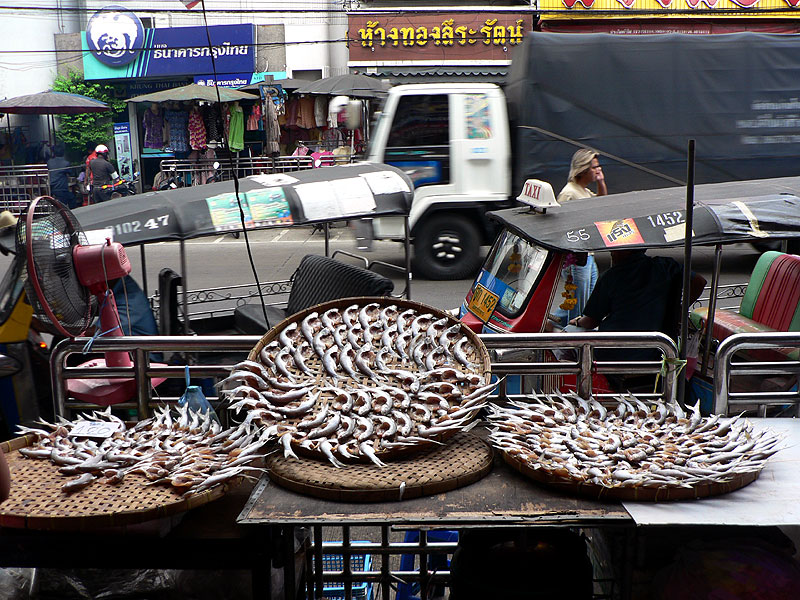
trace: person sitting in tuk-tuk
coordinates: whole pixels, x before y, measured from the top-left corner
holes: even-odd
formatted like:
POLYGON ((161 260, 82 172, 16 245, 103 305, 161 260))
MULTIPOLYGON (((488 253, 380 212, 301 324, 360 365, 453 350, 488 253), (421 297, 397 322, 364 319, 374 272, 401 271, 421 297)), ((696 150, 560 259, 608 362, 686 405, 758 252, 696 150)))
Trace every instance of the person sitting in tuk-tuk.
MULTIPOLYGON (((683 267, 671 257, 647 257, 645 248, 611 251, 612 266, 601 275, 583 310, 582 316, 571 319, 570 324, 589 330, 596 329, 603 332, 660 331, 676 339, 682 285, 683 267)), ((597 360, 610 361, 626 360, 635 361, 659 360, 660 356, 659 350, 639 348, 599 348, 595 354, 597 360)), ((690 303, 698 299, 706 283, 704 276, 693 272, 690 287, 690 303)))

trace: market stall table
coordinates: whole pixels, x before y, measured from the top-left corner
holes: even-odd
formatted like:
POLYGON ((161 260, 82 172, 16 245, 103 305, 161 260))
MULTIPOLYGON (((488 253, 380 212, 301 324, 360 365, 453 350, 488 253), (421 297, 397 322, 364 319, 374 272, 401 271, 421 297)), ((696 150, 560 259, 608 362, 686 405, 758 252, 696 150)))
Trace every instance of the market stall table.
MULTIPOLYGON (((770 427, 787 434, 783 450, 773 457, 755 482, 730 494, 693 501, 671 502, 601 502, 560 493, 527 479, 496 457, 492 472, 476 483, 437 495, 394 502, 366 503, 343 503, 307 497, 284 489, 272 483, 265 476, 256 486, 237 521, 241 525, 265 530, 277 529, 284 541, 293 539, 291 532, 297 526, 355 526, 380 525, 403 529, 449 529, 476 527, 538 527, 549 526, 624 529, 628 530, 626 556, 633 558, 635 536, 648 526, 783 525, 800 525, 800 489, 794 469, 800 458, 800 421, 793 419, 751 419, 757 428, 770 427)), ((630 592, 630 573, 623 571, 623 598, 630 592)))

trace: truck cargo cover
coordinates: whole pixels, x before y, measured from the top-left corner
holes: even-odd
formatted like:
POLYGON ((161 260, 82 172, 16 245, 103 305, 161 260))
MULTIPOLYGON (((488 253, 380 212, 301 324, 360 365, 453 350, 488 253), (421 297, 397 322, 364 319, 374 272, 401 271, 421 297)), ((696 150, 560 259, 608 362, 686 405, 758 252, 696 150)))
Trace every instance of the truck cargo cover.
MULTIPOLYGON (((569 34, 532 32, 515 52, 506 88, 512 126, 517 140, 514 149, 514 190, 517 194, 527 177, 549 181, 557 193, 566 182, 570 158, 581 144, 668 175, 682 182, 686 180, 688 139, 696 139, 696 183, 785 176, 795 174, 800 134, 800 44, 799 35, 744 33, 705 35, 667 34, 651 35, 569 34), (553 136, 576 140, 578 146, 553 136)), ((603 156, 602 162, 610 192, 658 188, 675 184, 603 156)))

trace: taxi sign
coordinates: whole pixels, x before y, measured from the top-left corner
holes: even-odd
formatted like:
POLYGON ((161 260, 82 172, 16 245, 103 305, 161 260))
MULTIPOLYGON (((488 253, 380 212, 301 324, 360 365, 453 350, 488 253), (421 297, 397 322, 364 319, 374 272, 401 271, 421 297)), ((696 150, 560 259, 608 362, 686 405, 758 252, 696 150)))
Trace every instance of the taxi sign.
POLYGON ((477 317, 485 323, 489 320, 499 300, 499 296, 490 291, 480 284, 477 284, 468 305, 468 309, 477 317))
POLYGON ((556 199, 555 194, 551 185, 545 181, 534 179, 527 179, 524 184, 521 194, 517 196, 516 200, 535 209, 543 209, 552 208, 560 206, 556 199))

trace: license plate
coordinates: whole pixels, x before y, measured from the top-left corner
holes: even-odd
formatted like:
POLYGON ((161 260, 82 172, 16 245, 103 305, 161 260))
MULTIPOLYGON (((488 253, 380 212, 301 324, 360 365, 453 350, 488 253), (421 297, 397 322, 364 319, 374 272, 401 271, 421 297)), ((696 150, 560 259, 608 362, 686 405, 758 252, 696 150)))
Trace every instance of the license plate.
POLYGON ((499 300, 499 296, 493 293, 481 285, 477 284, 468 305, 468 309, 483 322, 487 322, 494 310, 499 300))

